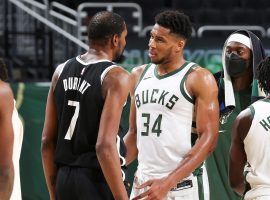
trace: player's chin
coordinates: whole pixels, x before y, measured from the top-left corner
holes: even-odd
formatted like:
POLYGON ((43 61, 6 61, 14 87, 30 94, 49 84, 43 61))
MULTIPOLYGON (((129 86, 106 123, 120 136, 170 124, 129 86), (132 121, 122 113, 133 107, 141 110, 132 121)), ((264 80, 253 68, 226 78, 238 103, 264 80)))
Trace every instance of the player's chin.
POLYGON ((159 64, 159 59, 158 59, 155 57, 150 57, 150 59, 151 63, 158 64, 159 64))

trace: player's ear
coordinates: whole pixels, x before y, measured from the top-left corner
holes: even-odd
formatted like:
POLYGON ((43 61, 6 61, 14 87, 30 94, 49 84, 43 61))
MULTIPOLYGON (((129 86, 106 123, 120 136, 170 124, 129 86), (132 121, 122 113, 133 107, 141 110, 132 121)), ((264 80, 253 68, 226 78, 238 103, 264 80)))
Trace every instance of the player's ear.
POLYGON ((185 45, 185 41, 181 39, 182 40, 178 40, 176 44, 176 51, 178 52, 182 51, 185 45))
POLYGON ((116 47, 119 45, 119 36, 116 34, 115 33, 112 37, 112 45, 116 47))

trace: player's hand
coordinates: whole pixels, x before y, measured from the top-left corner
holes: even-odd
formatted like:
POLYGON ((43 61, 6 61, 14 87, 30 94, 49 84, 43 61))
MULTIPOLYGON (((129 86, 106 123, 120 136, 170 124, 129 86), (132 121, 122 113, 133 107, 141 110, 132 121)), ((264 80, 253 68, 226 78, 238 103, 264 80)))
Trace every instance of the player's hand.
POLYGON ((170 189, 170 188, 165 178, 161 178, 163 179, 155 179, 149 180, 141 185, 136 187, 136 189, 142 189, 146 187, 149 187, 149 189, 141 194, 132 199, 135 200, 140 200, 138 199, 148 200, 160 200, 164 199, 164 198, 170 189))

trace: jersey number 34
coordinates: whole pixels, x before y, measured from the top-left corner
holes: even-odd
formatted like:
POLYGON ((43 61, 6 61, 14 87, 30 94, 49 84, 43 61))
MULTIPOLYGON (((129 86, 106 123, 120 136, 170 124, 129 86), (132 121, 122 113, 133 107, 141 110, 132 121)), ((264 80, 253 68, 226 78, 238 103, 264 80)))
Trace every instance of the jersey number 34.
MULTIPOLYGON (((152 133, 156 133, 158 137, 159 137, 162 132, 161 128, 162 114, 159 114, 155 121, 151 130, 152 133)), ((145 120, 143 124, 144 128, 145 127, 144 131, 141 132, 142 137, 143 136, 147 136, 149 135, 149 131, 150 127, 149 128, 150 120, 150 114, 148 113, 142 113, 142 118, 145 118, 145 120)))

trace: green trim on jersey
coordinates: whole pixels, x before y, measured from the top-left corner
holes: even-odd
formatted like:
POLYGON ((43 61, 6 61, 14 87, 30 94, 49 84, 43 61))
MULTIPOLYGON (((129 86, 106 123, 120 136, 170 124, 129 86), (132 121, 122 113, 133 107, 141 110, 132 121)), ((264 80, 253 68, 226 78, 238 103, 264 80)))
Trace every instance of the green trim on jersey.
POLYGON ((156 78, 161 79, 166 78, 175 74, 179 72, 186 67, 189 63, 187 60, 181 67, 173 71, 163 75, 159 75, 157 69, 157 65, 155 66, 154 73, 156 77, 156 78))
POLYGON ((198 191, 199 196, 199 200, 204 200, 204 191, 203 178, 202 174, 197 176, 198 191))
POLYGON ((139 80, 134 90, 134 92, 143 78, 145 74, 151 65, 153 63, 148 63, 150 64, 147 64, 141 75, 139 80))
POLYGON ((184 83, 187 77, 198 65, 195 63, 195 64, 191 66, 189 70, 187 71, 182 80, 180 84, 180 91, 186 100, 188 100, 190 103, 195 104, 195 100, 190 97, 189 96, 185 91, 184 88, 184 83))
POLYGON ((255 112, 255 110, 253 106, 251 104, 248 108, 250 109, 252 118, 254 118, 255 112))
POLYGON ((270 99, 266 98, 264 99, 260 100, 266 102, 270 103, 270 99))

